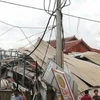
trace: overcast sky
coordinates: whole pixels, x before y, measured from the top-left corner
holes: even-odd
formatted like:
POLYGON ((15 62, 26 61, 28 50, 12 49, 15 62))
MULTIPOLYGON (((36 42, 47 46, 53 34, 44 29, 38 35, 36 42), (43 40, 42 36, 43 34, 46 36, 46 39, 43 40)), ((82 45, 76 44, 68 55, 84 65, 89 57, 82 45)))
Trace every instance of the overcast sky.
MULTIPOLYGON (((17 6, 9 4, 3 3, 1 1, 0 6, 0 21, 3 21, 8 23, 14 25, 22 27, 45 27, 48 20, 49 16, 45 11, 41 11, 33 9, 22 7, 17 6)), ((84 41, 92 47, 100 49, 100 23, 92 22, 80 19, 80 21, 79 19, 66 16, 63 16, 64 31, 65 37, 76 35, 77 36, 80 38, 83 38, 84 41), (78 28, 78 32, 77 30, 77 26, 79 26, 78 28), (79 21, 79 23, 77 22, 79 21)), ((71 5, 64 8, 63 8, 62 12, 68 14, 68 13, 74 15, 91 19, 98 20, 100 21, 100 0, 71 0, 71 5)), ((11 28, 12 28, 10 31, 0 37, 0 47, 6 49, 12 48, 16 48, 28 44, 28 41, 26 40, 22 41, 18 41, 21 39, 25 38, 25 37, 22 32, 18 28, 9 26, 2 23, 0 23, 0 35, 5 32, 11 28)), ((7 0, 5 1, 16 3, 39 8, 43 8, 43 0, 7 0)), ((33 35, 42 31, 44 31, 44 28, 40 29, 30 29, 22 28, 26 35, 27 36, 33 35)), ((42 35, 40 34, 39 34, 29 39, 32 41, 38 37, 42 35)), ((49 34, 46 34, 45 38, 43 39, 48 40, 49 34)), ((55 35, 53 35, 52 39, 56 38, 55 37, 55 35)), ((50 24, 49 26, 52 25, 52 20, 50 24)), ((46 3, 46 8, 48 5, 48 3, 46 3)), ((49 0, 45 0, 47 1, 49 0)), ((53 1, 55 0, 51 0, 53 1)))

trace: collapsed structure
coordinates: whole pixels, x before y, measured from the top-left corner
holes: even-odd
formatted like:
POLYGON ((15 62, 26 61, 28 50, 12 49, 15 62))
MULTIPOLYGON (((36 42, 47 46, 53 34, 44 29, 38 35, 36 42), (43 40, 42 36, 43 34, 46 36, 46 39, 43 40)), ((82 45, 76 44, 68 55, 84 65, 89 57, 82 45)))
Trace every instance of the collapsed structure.
MULTIPOLYGON (((35 81, 36 77, 33 76, 39 76, 40 78, 40 80, 39 81, 43 84, 39 86, 42 86, 41 90, 41 94, 44 95, 44 100, 46 98, 44 94, 46 94, 47 88, 49 88, 48 91, 48 99, 46 100, 50 100, 53 96, 54 99, 54 95, 52 93, 56 90, 54 89, 53 91, 54 84, 49 84, 49 81, 44 78, 41 73, 45 73, 47 70, 47 68, 50 64, 50 62, 52 66, 58 66, 54 64, 55 60, 55 56, 56 52, 55 48, 51 46, 51 45, 44 41, 41 41, 41 42, 37 49, 30 55, 25 62, 25 66, 24 63, 23 57, 22 57, 13 61, 14 63, 13 67, 9 66, 7 66, 8 74, 5 75, 10 76, 11 76, 11 72, 13 72, 13 78, 15 79, 15 83, 17 83, 21 85, 22 87, 26 88, 26 90, 33 86, 34 83, 33 80, 35 81), (39 67, 36 67, 35 62, 37 62, 37 66, 39 67), (43 83, 41 78, 45 79, 44 80, 43 83), (35 72, 38 72, 39 75, 35 75, 38 74, 35 72), (47 50, 48 48, 48 52, 47 50), (26 76, 23 76, 24 75, 26 76)), ((68 77, 69 75, 69 83, 73 91, 74 97, 75 95, 77 99, 77 97, 75 93, 77 90, 77 85, 78 87, 78 94, 80 99, 81 94, 86 90, 92 90, 95 88, 99 88, 100 86, 100 79, 99 81, 100 73, 100 54, 95 52, 93 52, 89 51, 91 52, 79 53, 73 53, 69 55, 64 54, 64 70, 67 74, 68 77), (74 78, 70 79, 70 76, 74 78)), ((28 48, 24 48, 18 49, 18 51, 25 55, 31 54, 30 53, 36 46, 39 42, 39 39, 34 45, 28 48)), ((46 78, 50 79, 51 75, 50 73, 49 76, 46 78)), ((49 71, 51 71, 50 69, 48 72, 49 74, 49 71)), ((92 92, 91 93, 92 95, 92 92)))

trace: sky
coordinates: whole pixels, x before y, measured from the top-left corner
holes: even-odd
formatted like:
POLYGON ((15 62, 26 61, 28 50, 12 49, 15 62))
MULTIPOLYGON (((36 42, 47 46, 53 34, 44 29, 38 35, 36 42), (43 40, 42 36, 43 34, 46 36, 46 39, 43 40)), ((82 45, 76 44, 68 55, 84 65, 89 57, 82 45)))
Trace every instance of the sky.
MULTIPOLYGON (((24 39, 24 37, 25 38, 24 33, 27 37, 38 33, 44 31, 45 28, 48 21, 48 19, 50 15, 48 14, 44 11, 42 11, 34 9, 22 7, 17 6, 0 2, 0 21, 3 21, 7 23, 11 24, 15 26, 26 27, 38 27, 39 29, 22 28, 24 35, 22 32, 19 28, 13 27, 0 22, 0 48, 7 49, 17 48, 25 46, 25 45, 29 44, 29 42, 30 41, 33 41, 42 35, 43 34, 39 34, 29 38, 29 41, 26 40, 28 39, 24 39), (12 29, 3 35, 2 34, 8 30, 10 29, 12 29)), ((75 18, 63 15, 64 36, 67 37, 75 35, 77 38, 82 39, 90 46, 94 48, 100 49, 100 23, 93 22, 85 20, 75 18)), ((69 14, 86 18, 100 21, 100 10, 99 12, 100 6, 100 0, 71 0, 71 5, 64 8, 62 10, 63 13, 69 14)), ((43 4, 43 0, 6 0, 6 1, 20 4, 30 6, 44 9, 43 4)), ((50 32, 45 34, 44 40, 49 40, 49 38, 50 32)), ((55 39, 56 35, 55 37, 56 30, 54 30, 53 34, 51 39, 55 39)), ((48 9, 48 2, 49 0, 46 0, 46 9, 48 9)), ((51 26, 53 21, 53 17, 49 25, 50 26, 51 26)), ((51 0, 52 1, 51 4, 52 5, 54 0, 51 0)), ((51 5, 51 7, 52 10, 52 6, 51 5)))

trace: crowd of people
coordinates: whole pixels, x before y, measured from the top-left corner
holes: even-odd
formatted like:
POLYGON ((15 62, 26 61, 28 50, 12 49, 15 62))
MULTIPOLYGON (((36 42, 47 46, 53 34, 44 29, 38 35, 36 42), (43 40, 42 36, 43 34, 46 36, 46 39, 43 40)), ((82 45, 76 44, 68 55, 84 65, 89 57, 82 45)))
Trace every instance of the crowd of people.
POLYGON ((86 90, 84 96, 80 99, 83 100, 100 100, 100 95, 98 95, 99 92, 96 88, 94 91, 94 96, 92 98, 89 94, 89 92, 90 91, 86 90))
MULTIPOLYGON (((94 91, 94 96, 92 98, 89 94, 89 91, 87 90, 85 90, 84 94, 85 92, 84 96, 82 96, 80 100, 100 100, 100 95, 98 95, 99 92, 96 88, 94 91)), ((11 100, 26 100, 26 98, 22 90, 21 91, 20 93, 18 89, 17 89, 15 90, 14 91, 14 92, 12 96, 11 95, 11 100)))

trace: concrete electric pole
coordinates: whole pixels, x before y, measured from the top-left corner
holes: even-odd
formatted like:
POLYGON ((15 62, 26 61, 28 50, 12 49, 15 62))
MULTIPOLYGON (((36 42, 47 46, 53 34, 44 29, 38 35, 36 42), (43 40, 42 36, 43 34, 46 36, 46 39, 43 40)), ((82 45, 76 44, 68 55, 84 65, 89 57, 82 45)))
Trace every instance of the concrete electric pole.
POLYGON ((62 53, 63 55, 62 50, 62 40, 61 36, 62 28, 62 19, 61 6, 61 0, 57 0, 57 5, 56 18, 57 34, 56 41, 56 63, 60 66, 62 67, 63 63, 63 59, 62 61, 63 58, 62 53))

